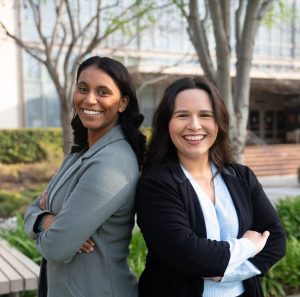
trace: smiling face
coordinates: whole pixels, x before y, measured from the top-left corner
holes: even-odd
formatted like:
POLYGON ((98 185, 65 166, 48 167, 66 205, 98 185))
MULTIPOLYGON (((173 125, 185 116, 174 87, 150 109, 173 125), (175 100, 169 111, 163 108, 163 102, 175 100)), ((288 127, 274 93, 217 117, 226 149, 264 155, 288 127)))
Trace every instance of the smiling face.
POLYGON ((89 146, 93 145, 97 140, 118 123, 119 113, 124 111, 128 103, 128 98, 121 98, 120 90, 111 77, 106 73, 95 66, 89 66, 82 71, 78 79, 75 91, 73 97, 74 106, 83 125, 88 131, 89 146))
POLYGON ((177 154, 180 162, 183 163, 187 160, 191 160, 196 161, 201 160, 206 162, 209 158, 209 150, 216 140, 218 132, 218 127, 215 120, 211 102, 208 94, 204 90, 198 89, 188 89, 181 92, 176 96, 174 110, 169 125, 169 131, 171 139, 177 150, 177 154))

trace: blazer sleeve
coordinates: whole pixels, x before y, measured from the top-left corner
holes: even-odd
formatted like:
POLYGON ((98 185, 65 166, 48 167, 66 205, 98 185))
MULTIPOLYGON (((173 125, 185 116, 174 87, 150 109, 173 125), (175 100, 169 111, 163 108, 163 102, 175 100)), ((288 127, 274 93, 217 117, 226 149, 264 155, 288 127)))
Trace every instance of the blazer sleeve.
POLYGON ((37 239, 38 235, 39 234, 35 233, 34 228, 37 223, 37 220, 41 215, 49 213, 49 214, 51 213, 47 210, 41 210, 39 206, 40 195, 39 195, 32 204, 30 204, 26 211, 24 222, 25 231, 29 237, 33 239, 37 239))
POLYGON ((137 223, 141 230, 150 253, 155 256, 162 265, 175 273, 190 277, 204 277, 223 276, 230 258, 230 254, 229 243, 224 241, 215 241, 199 237, 192 229, 188 212, 175 182, 174 184, 164 179, 153 176, 145 176, 140 179, 136 193, 137 223))
POLYGON ((257 267, 261 272, 263 276, 270 268, 272 266, 284 256, 286 251, 286 237, 284 229, 276 212, 270 201, 264 192, 262 187, 254 173, 247 167, 245 167, 247 171, 246 172, 246 177, 250 191, 253 209, 253 230, 260 232, 269 231, 270 235, 265 246, 262 251, 252 258, 248 260, 257 267))
POLYGON ((66 199, 60 212, 56 215, 53 223, 49 229, 39 235, 37 242, 37 247, 43 257, 54 262, 65 263, 69 263, 82 245, 111 215, 128 202, 128 198, 134 195, 138 169, 136 169, 136 177, 130 172, 133 167, 126 167, 127 162, 120 162, 120 157, 110 151, 109 158, 94 158, 80 175, 77 184, 71 193, 66 199))
MULTIPOLYGON (((34 232, 34 228, 39 217, 44 214, 50 213, 49 210, 44 210, 40 209, 39 205, 39 201, 41 196, 41 194, 27 207, 24 218, 24 223, 25 231, 29 237, 33 239, 37 239, 38 235, 38 234, 34 232)), ((47 189, 50 189, 53 182, 60 171, 69 160, 69 159, 73 157, 71 155, 67 155, 63 161, 62 164, 56 174, 52 177, 47 186, 47 189)))

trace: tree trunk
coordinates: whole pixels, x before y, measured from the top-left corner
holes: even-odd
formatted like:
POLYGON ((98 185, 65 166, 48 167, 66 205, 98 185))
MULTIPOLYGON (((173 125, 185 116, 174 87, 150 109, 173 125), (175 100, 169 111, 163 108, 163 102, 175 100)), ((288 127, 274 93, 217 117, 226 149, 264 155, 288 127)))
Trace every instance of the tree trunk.
POLYGON ((236 130, 233 138, 233 142, 237 150, 238 158, 241 162, 241 157, 246 142, 249 107, 250 83, 250 73, 253 55, 255 40, 259 24, 259 17, 258 19, 260 0, 254 0, 248 3, 241 40, 237 54, 237 61, 235 85, 233 98, 235 107, 236 121, 236 130))
POLYGON ((63 150, 65 154, 69 153, 73 144, 73 131, 71 126, 71 122, 73 113, 71 104, 69 103, 65 100, 61 100, 60 116, 61 120, 61 124, 63 132, 63 150))

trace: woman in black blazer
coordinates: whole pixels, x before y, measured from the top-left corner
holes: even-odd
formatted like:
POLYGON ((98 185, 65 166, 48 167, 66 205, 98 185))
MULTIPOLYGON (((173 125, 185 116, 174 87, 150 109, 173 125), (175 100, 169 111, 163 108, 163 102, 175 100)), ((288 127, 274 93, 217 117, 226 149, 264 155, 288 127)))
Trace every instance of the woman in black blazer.
POLYGON ((146 267, 140 278, 139 297, 223 297, 234 297, 238 296, 259 297, 263 296, 259 278, 285 254, 285 233, 278 217, 256 177, 249 168, 235 162, 229 140, 229 118, 227 110, 216 88, 205 79, 184 78, 173 83, 166 89, 163 98, 154 115, 152 137, 149 144, 145 169, 137 188, 137 221, 142 232, 148 248, 146 267))

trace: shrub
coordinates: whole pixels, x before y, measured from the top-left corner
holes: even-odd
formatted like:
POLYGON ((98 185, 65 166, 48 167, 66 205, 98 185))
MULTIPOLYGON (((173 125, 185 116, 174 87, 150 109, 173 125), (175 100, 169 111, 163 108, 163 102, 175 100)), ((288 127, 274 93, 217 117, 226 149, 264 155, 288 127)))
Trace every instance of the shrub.
POLYGON ((287 234, 287 247, 286 256, 269 270, 266 276, 262 280, 262 285, 266 296, 271 297, 282 297, 294 293, 300 293, 299 283, 300 285, 300 221, 299 217, 300 207, 300 197, 287 197, 278 201, 276 205, 276 209, 287 234))
POLYGON ((282 199, 277 202, 276 207, 278 214, 285 229, 288 238, 290 237, 294 237, 300 240, 300 196, 293 198, 288 198, 282 199))
POLYGON ((287 250, 286 255, 283 259, 273 266, 267 274, 262 280, 262 284, 266 297, 274 296, 277 297, 282 297, 288 294, 299 293, 300 275, 300 241, 294 237, 290 237, 287 241, 287 250))
POLYGON ((15 193, 1 190, 0 193, 0 206, 1 204, 0 213, 0 217, 5 218, 11 217, 15 215, 25 202, 27 205, 27 201, 24 201, 19 193, 15 193))
POLYGON ((0 162, 6 164, 25 163, 29 163, 38 162, 45 159, 47 157, 47 153, 42 143, 52 144, 58 147, 62 147, 62 133, 61 129, 54 128, 50 129, 24 129, 0 130, 0 140, 1 144, 0 151, 0 162))
POLYGON ((1 190, 0 193, 0 206, 1 204, 0 213, 0 217, 2 218, 6 218, 14 216, 18 214, 19 214, 23 215, 27 207, 39 194, 44 188, 46 184, 40 184, 38 187, 26 189, 18 193, 7 191, 1 190))

